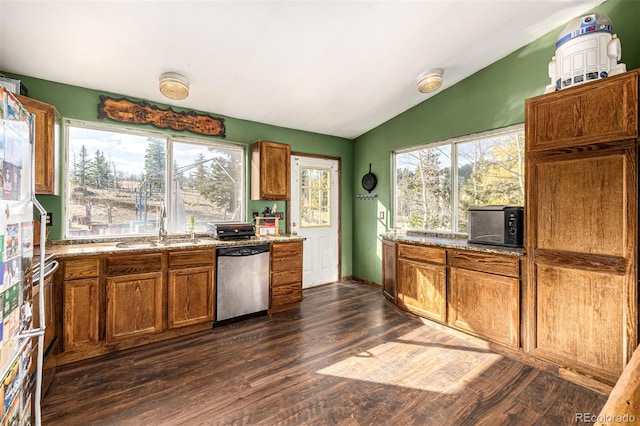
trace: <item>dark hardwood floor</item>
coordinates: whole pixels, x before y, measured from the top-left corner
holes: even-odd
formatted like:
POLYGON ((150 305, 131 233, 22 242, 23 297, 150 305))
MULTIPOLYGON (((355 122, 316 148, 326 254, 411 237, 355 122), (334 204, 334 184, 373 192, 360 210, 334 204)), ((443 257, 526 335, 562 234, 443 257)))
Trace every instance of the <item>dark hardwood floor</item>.
POLYGON ((43 401, 42 425, 272 425, 277 424, 306 425, 558 425, 575 423, 576 413, 598 414, 606 397, 514 360, 492 352, 456 335, 425 324, 403 313, 386 301, 378 288, 353 282, 332 284, 307 290, 299 310, 232 323, 193 335, 60 367, 43 401))

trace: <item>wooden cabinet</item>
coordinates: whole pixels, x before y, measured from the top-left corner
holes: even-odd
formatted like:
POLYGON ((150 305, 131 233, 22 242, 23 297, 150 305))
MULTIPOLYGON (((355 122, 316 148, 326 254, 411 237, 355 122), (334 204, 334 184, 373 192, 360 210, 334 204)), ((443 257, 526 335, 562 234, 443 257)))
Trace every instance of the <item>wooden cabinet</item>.
POLYGON ((99 286, 99 257, 87 257, 63 262, 64 274, 63 290, 64 304, 64 320, 63 333, 64 351, 70 351, 95 346, 99 341, 99 313, 100 309, 99 286))
POLYGON ((397 296, 396 281, 396 243, 392 241, 383 240, 382 245, 382 288, 383 294, 390 300, 394 302, 397 296))
POLYGON ((116 256, 106 256, 107 279, 106 284, 107 293, 106 310, 106 342, 110 343, 118 341, 161 332, 163 324, 163 287, 161 253, 155 253, 138 255, 116 256))
POLYGON ((35 132, 34 151, 35 159, 34 172, 35 190, 36 194, 55 195, 58 191, 58 187, 57 183, 58 177, 57 157, 59 140, 59 125, 60 117, 55 107, 46 103, 20 95, 16 95, 17 98, 28 111, 34 114, 35 118, 35 132))
POLYGON ((178 251, 169 253, 168 296, 168 327, 172 329, 214 320, 215 294, 214 287, 215 250, 199 250, 197 251, 178 251))
POLYGON ((452 251, 450 258, 451 267, 448 306, 448 321, 451 326, 515 348, 519 347, 520 325, 520 260, 516 257, 466 251, 452 251))
POLYGON ((269 313, 279 312, 298 307, 302 297, 302 278, 303 256, 303 245, 302 241, 294 241, 296 242, 271 243, 270 286, 270 300, 269 313))
POLYGON ((533 324, 531 331, 531 353, 566 368, 611 384, 615 382, 638 344, 637 275, 637 178, 638 74, 637 70, 596 82, 526 100, 526 140, 527 146, 526 169, 526 248, 528 256, 528 291, 533 297, 527 309, 533 324))
POLYGON ((446 250, 442 248, 418 246, 401 243, 398 247, 397 276, 397 290, 398 304, 403 308, 422 316, 441 322, 446 322, 446 250))
POLYGON ((260 140, 252 144, 251 173, 251 199, 256 200, 290 200, 290 145, 260 140))

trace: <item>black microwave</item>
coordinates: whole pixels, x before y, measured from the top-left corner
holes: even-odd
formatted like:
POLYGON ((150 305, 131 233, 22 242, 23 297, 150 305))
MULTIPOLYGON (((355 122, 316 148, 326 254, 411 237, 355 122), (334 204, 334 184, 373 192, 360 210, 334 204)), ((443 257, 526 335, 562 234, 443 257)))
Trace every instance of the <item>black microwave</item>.
POLYGON ((512 247, 523 247, 524 237, 524 207, 520 206, 490 205, 469 208, 468 213, 468 242, 473 243, 512 247))

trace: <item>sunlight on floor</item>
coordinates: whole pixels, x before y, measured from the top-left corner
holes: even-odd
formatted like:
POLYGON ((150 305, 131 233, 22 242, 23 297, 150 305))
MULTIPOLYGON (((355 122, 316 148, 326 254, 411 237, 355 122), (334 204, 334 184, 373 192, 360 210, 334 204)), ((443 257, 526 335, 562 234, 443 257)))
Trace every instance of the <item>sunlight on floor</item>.
POLYGON ((392 342, 385 343, 317 371, 320 374, 410 388, 441 393, 458 393, 469 383, 480 379, 483 372, 504 357, 472 345, 464 345, 458 340, 454 339, 450 342, 433 342, 429 340, 430 334, 421 327, 392 342))

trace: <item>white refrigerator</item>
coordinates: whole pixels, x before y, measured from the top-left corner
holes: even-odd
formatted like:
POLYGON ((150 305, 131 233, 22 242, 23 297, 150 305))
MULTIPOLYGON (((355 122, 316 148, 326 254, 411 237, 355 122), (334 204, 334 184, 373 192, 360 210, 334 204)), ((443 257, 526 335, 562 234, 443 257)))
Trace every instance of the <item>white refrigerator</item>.
MULTIPOLYGON (((33 285, 32 272, 34 267, 40 268, 42 277, 44 261, 44 240, 41 246, 42 255, 34 260, 34 243, 33 239, 34 205, 39 213, 43 224, 44 211, 34 196, 34 117, 18 101, 13 94, 0 85, 0 266, 0 411, 1 425, 40 425, 40 396, 42 368, 42 351, 44 327, 43 303, 40 301, 40 322, 43 326, 36 331, 33 327, 33 285), (34 362, 36 371, 34 375, 28 374, 34 362), (39 345, 34 345, 34 340, 38 341, 39 345)), ((43 238, 46 232, 42 229, 43 238)))

